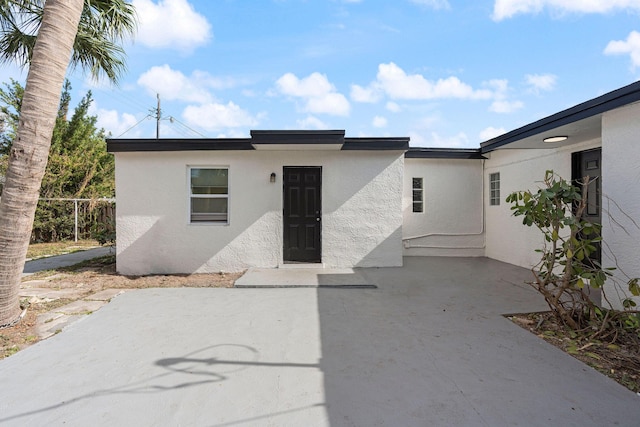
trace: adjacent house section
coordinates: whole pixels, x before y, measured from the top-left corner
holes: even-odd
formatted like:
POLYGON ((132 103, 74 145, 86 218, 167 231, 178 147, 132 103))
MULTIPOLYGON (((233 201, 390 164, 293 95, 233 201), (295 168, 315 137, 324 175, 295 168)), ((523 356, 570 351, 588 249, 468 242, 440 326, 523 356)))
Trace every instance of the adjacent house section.
POLYGON ((335 267, 402 266, 402 200, 404 153, 408 147, 408 138, 344 138, 344 131, 252 131, 252 137, 247 139, 157 140, 109 140, 108 149, 116 156, 117 232, 117 270, 123 274, 178 273, 240 271, 249 267, 276 267, 299 263, 335 267))
MULTIPOLYGON (((543 245, 542 235, 534 228, 523 227, 521 218, 514 218, 504 199, 510 192, 527 189, 537 190, 546 170, 551 170, 566 179, 578 180, 588 176, 592 181, 587 190, 588 207, 586 214, 589 220, 601 224, 604 243, 600 251, 593 256, 602 261, 603 267, 617 267, 614 279, 607 282, 605 289, 614 305, 620 302, 615 288, 616 282, 625 289, 629 277, 640 277, 640 264, 638 256, 640 237, 640 192, 635 189, 640 183, 640 145, 637 140, 640 133, 640 82, 636 82, 505 134, 481 144, 481 153, 486 159, 484 169, 485 180, 497 183, 501 196, 499 201, 493 200, 490 194, 485 197, 486 215, 486 256, 523 267, 530 267, 539 261, 539 254, 534 251, 543 245)), ((489 192, 495 189, 486 187, 489 192)))
POLYGON ((405 157, 404 183, 403 226, 404 256, 484 256, 485 239, 483 193, 483 167, 484 159, 476 149, 468 149, 410 148, 405 157))

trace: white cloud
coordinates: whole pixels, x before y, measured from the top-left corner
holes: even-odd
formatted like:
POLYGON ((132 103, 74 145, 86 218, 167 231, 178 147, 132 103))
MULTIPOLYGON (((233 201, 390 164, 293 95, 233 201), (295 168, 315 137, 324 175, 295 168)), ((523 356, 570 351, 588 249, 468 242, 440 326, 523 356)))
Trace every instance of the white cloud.
POLYGON ((351 86, 351 91, 350 96, 353 101, 365 103, 373 103, 377 102, 380 98, 380 93, 373 88, 365 88, 361 86, 355 84, 351 86))
POLYGON ((196 102, 201 103, 212 102, 213 98, 209 91, 229 88, 234 86, 238 83, 232 78, 218 78, 200 70, 193 71, 191 75, 187 76, 165 64, 161 66, 154 66, 140 76, 137 83, 146 89, 149 94, 154 95, 158 92, 164 100, 178 100, 188 102, 196 102))
MULTIPOLYGON (((495 79, 483 82, 481 88, 475 88, 454 76, 433 80, 429 80, 420 74, 408 74, 393 62, 387 64, 379 64, 376 80, 370 83, 368 87, 353 85, 351 95, 354 100, 364 102, 372 102, 385 95, 394 100, 422 100, 443 99, 488 100, 492 101, 490 109, 496 112, 511 112, 523 107, 523 103, 519 101, 508 101, 509 89, 508 79, 495 79)), ((386 104, 387 111, 398 112, 401 108, 397 103, 390 101, 386 104)))
POLYGON ((524 107, 524 104, 520 101, 511 101, 507 99, 509 96, 509 87, 508 80, 504 79, 494 79, 484 83, 485 86, 492 89, 493 101, 489 108, 489 111, 500 113, 510 113, 515 111, 524 107))
POLYGON ((142 44, 151 48, 168 48, 181 51, 190 51, 197 47, 208 43, 212 37, 211 26, 204 16, 196 12, 191 4, 186 0, 161 0, 157 2, 150 0, 133 0, 132 4, 136 10, 139 21, 137 39, 142 44))
POLYGON ((503 134, 507 131, 503 128, 495 128, 490 126, 484 129, 479 133, 479 137, 481 141, 486 141, 503 134))
POLYGON ((328 125, 323 122, 319 119, 314 116, 308 116, 304 119, 296 121, 297 125, 300 129, 316 129, 321 130, 328 129, 328 125))
POLYGON ((229 129, 225 132, 221 132, 215 135, 215 138, 245 138, 249 136, 248 132, 244 131, 245 130, 233 129, 229 129))
POLYGON ((528 74, 525 76, 526 84, 530 86, 532 91, 536 93, 540 91, 551 91, 554 87, 557 80, 557 76, 550 74, 528 74))
POLYGON ((104 128, 106 132, 111 134, 112 137, 119 137, 126 133, 126 138, 139 137, 141 134, 140 129, 134 127, 139 120, 134 115, 127 113, 120 113, 116 110, 109 110, 91 106, 89 114, 97 116, 97 128, 104 128))
POLYGON ((407 99, 418 100, 452 98, 467 99, 488 99, 492 97, 491 91, 487 90, 475 90, 469 85, 462 82, 456 77, 452 76, 434 81, 428 80, 419 74, 413 74, 409 75, 393 62, 386 64, 380 64, 378 69, 377 80, 369 87, 373 90, 378 89, 384 91, 391 99, 407 99))
POLYGON ((257 118, 253 117, 250 113, 242 109, 231 101, 226 104, 214 103, 207 103, 202 105, 186 107, 182 115, 186 122, 191 125, 200 127, 209 131, 219 130, 225 128, 234 128, 248 126, 255 126, 258 122, 257 118))
POLYGON ((387 122, 388 123, 386 118, 381 116, 375 116, 372 121, 372 126, 376 127, 377 128, 383 128, 387 126, 387 122))
POLYGON ((626 40, 618 40, 610 41, 604 50, 604 54, 611 55, 618 55, 629 54, 630 56, 633 69, 640 67, 640 33, 636 31, 631 31, 626 40))
POLYGON ((501 99, 503 100, 495 100, 489 108, 490 111, 498 113, 511 113, 516 111, 524 107, 524 104, 520 101, 510 101, 501 99))
POLYGON ((410 2, 418 5, 425 6, 438 10, 439 9, 449 9, 450 5, 448 1, 446 0, 410 0, 410 2))
POLYGON ((210 102, 212 99, 211 95, 202 87, 196 83, 195 79, 190 79, 181 72, 171 69, 167 64, 160 66, 154 66, 139 77, 137 83, 146 89, 148 93, 154 95, 158 92, 164 100, 177 100, 202 103, 210 102))
POLYGON ((400 105, 394 102, 390 101, 388 102, 387 102, 385 107, 388 111, 396 113, 401 111, 401 109, 400 105))
POLYGON ((522 14, 531 13, 535 14, 540 12, 545 8, 550 10, 554 13, 603 13, 612 12, 618 10, 640 10, 640 0, 495 0, 492 18, 496 21, 510 18, 518 14, 522 14))
POLYGON ((335 91, 335 87, 330 83, 325 75, 315 72, 307 77, 300 79, 292 73, 287 73, 278 79, 276 84, 281 93, 297 97, 320 97, 327 93, 335 91))
POLYGON ((411 146, 433 147, 456 148, 466 147, 469 146, 469 139, 465 133, 461 132, 455 135, 447 137, 444 137, 435 132, 432 132, 427 136, 414 132, 410 132, 409 134, 411 142, 411 146))
POLYGON ((331 84, 325 75, 315 72, 304 78, 300 79, 292 73, 287 73, 281 77, 276 82, 276 87, 280 93, 297 98, 301 98, 304 102, 304 107, 301 109, 306 112, 321 114, 328 114, 342 116, 348 116, 350 112, 350 105, 345 96, 337 92, 333 84, 331 84))

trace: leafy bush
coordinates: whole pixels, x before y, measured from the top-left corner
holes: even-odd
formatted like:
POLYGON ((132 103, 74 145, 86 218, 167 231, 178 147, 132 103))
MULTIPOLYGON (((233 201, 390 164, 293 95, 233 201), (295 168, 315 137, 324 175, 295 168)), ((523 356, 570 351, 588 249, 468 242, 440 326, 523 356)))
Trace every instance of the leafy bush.
MULTIPOLYGON (((59 108, 53 133, 47 166, 40 190, 41 199, 36 210, 32 235, 32 242, 53 242, 63 240, 73 240, 75 232, 74 202, 70 200, 61 201, 52 199, 89 199, 78 204, 78 238, 88 238, 93 231, 108 241, 109 221, 113 221, 113 210, 97 199, 113 197, 115 190, 115 166, 113 156, 106 151, 105 132, 97 127, 97 117, 89 115, 89 109, 93 101, 91 92, 87 92, 70 115, 71 86, 67 80, 62 93, 59 108)), ((24 89, 20 83, 12 79, 0 89, 0 115, 2 119, 0 130, 0 175, 6 168, 8 151, 16 134, 24 89)))
MULTIPOLYGON (((604 268, 592 257, 601 241, 601 226, 584 219, 583 215, 587 207, 586 190, 590 181, 588 176, 581 181, 581 188, 575 186, 550 171, 546 171, 543 186, 536 192, 524 191, 514 192, 506 198, 515 216, 522 216, 524 225, 537 227, 544 235, 544 246, 537 251, 542 255, 540 261, 532 270, 535 280, 529 283, 542 295, 554 314, 562 323, 575 330, 591 326, 603 332, 609 326, 637 327, 640 322, 640 317, 631 309, 636 303, 628 297, 622 301, 626 311, 621 313, 599 307, 590 299, 588 288, 601 291, 606 301, 603 286, 615 268, 604 268)), ((639 280, 635 278, 628 281, 628 289, 633 296, 640 296, 639 280)))

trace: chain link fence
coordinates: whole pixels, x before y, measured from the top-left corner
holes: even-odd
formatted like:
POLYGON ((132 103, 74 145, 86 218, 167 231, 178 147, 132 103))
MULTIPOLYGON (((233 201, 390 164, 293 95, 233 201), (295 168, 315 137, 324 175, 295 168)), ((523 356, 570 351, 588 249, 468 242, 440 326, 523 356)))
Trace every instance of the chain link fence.
POLYGON ((40 198, 36 212, 31 240, 33 243, 91 239, 97 240, 101 243, 107 243, 115 240, 115 199, 104 198, 96 199, 70 198, 40 198))

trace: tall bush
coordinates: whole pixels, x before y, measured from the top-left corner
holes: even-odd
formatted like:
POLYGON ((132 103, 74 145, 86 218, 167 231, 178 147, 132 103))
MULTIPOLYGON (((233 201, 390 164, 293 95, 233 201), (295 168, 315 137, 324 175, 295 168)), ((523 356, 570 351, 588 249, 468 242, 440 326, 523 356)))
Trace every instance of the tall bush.
MULTIPOLYGON (((543 297, 554 314, 562 323, 575 330, 595 325, 602 330, 612 321, 631 322, 629 326, 634 327, 640 320, 635 311, 631 310, 636 304, 631 298, 624 298, 623 306, 627 309, 627 313, 619 313, 597 306, 589 296, 588 288, 601 291, 606 302, 608 298, 604 292, 604 284, 611 275, 614 268, 605 268, 592 257, 602 240, 600 224, 592 223, 584 218, 584 213, 587 206, 587 187, 593 178, 585 177, 579 183, 580 187, 571 184, 550 170, 545 173, 542 187, 537 192, 525 191, 514 192, 506 198, 515 216, 522 216, 524 225, 537 227, 544 236, 543 247, 537 250, 541 255, 539 263, 532 268, 534 280, 530 283, 543 297)), ((640 288, 638 278, 628 281, 628 289, 633 296, 640 296, 640 288)))
MULTIPOLYGON (((74 203, 70 201, 58 201, 45 199, 70 198, 97 199, 115 197, 115 172, 114 159, 106 150, 105 131, 97 128, 97 117, 89 115, 89 109, 93 100, 90 90, 79 102, 69 118, 71 98, 71 84, 66 81, 62 92, 47 165, 40 192, 41 199, 37 206, 32 234, 32 241, 43 242, 74 239, 74 203)), ((20 83, 12 79, 0 89, 0 108, 3 118, 3 127, 0 136, 0 173, 7 160, 2 154, 9 150, 16 133, 24 89, 20 83)), ((85 231, 84 236, 89 238, 89 229, 98 227, 97 223, 105 217, 100 213, 104 205, 98 202, 82 203, 78 220, 80 230, 85 231)))

